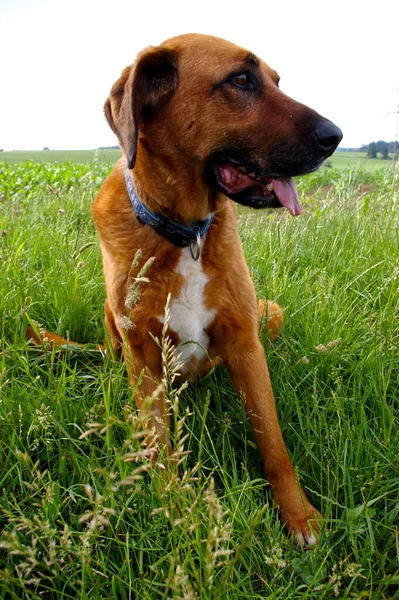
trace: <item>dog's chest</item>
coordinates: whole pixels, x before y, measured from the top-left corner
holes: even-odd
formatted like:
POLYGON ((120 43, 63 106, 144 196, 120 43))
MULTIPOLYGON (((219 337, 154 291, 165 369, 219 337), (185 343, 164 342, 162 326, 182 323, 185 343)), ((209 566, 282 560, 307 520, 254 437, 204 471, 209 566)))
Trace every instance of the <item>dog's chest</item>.
POLYGON ((205 356, 208 347, 209 337, 205 330, 215 318, 216 310, 206 308, 204 300, 204 293, 208 280, 205 274, 200 260, 194 261, 188 248, 183 248, 175 273, 183 277, 183 284, 178 296, 171 299, 170 308, 170 318, 169 327, 178 335, 179 341, 176 352, 181 355, 181 361, 186 364, 193 358, 200 360, 205 356))

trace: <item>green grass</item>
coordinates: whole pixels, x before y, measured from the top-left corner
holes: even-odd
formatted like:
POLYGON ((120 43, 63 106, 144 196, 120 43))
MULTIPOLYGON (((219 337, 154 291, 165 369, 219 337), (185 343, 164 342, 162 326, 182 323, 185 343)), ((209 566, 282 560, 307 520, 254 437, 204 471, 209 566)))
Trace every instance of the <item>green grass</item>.
POLYGON ((279 341, 265 346, 283 434, 300 479, 312 501, 323 513, 326 525, 317 548, 306 552, 296 548, 279 523, 263 473, 261 460, 242 406, 222 368, 184 391, 169 391, 173 410, 175 457, 182 462, 178 474, 166 464, 167 490, 158 471, 151 468, 142 452, 140 432, 142 427, 122 363, 104 358, 92 347, 43 354, 27 344, 25 337, 27 322, 34 319, 53 330, 85 343, 102 341, 104 292, 100 252, 88 208, 108 168, 101 164, 26 165, 3 164, 0 170, 0 310, 1 314, 0 395, 1 508, 0 517, 0 598, 94 598, 308 599, 353 598, 398 599, 399 395, 398 363, 399 183, 393 172, 370 172, 324 169, 298 181, 305 211, 296 220, 285 212, 255 212, 240 208, 239 224, 245 252, 259 297, 275 298, 285 309, 285 324, 279 341))

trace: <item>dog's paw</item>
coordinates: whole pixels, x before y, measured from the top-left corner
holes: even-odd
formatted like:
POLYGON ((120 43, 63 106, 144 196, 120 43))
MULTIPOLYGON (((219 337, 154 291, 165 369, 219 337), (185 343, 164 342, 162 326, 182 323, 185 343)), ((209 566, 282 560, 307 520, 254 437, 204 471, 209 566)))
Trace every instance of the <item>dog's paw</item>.
POLYGON ((301 547, 311 547, 317 545, 319 537, 320 531, 319 521, 321 517, 320 513, 313 508, 313 513, 307 514, 302 518, 295 520, 295 525, 291 525, 285 524, 289 531, 291 533, 296 544, 301 547))
POLYGON ((296 544, 301 547, 311 547, 317 545, 320 532, 320 526, 319 524, 321 517, 320 513, 308 502, 308 506, 303 508, 299 511, 290 512, 281 510, 280 513, 281 517, 286 529, 292 536, 296 544))
POLYGON ((48 341, 47 334, 46 330, 42 327, 40 323, 36 321, 33 321, 34 326, 28 325, 26 333, 27 340, 32 342, 37 345, 43 346, 48 341))
POLYGON ((320 521, 322 517, 318 510, 314 508, 307 498, 303 490, 297 487, 291 494, 285 493, 283 496, 274 489, 274 499, 279 511, 281 519, 286 529, 292 536, 296 544, 301 547, 309 547, 317 545, 320 532, 320 521))
POLYGON ((282 327, 284 318, 283 315, 283 311, 280 306, 276 303, 269 300, 261 299, 258 303, 258 312, 262 323, 264 322, 269 332, 271 340, 275 341, 277 338, 282 327))

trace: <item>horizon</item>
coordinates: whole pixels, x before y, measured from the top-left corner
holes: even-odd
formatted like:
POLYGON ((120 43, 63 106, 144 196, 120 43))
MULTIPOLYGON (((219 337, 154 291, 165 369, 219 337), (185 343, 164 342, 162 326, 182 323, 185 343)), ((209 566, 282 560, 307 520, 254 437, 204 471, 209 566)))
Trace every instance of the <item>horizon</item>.
MULTIPOLYGON (((39 148, 27 148, 23 149, 19 148, 7 149, 0 148, 0 152, 10 153, 14 152, 18 153, 31 152, 94 152, 98 150, 117 150, 122 151, 119 145, 102 145, 97 147, 71 148, 51 148, 47 147, 39 148)), ((368 143, 361 146, 351 147, 341 146, 339 145, 333 154, 337 152, 367 152, 368 143)), ((395 143, 395 140, 371 140, 370 143, 378 141, 384 141, 388 143, 395 143)))
POLYGON ((47 0, 3 0, 0 9, 0 52, 8 58, 2 62, 2 84, 7 93, 1 94, 0 129, 0 148, 10 151, 87 149, 116 145, 117 140, 104 119, 103 105, 112 85, 126 65, 131 64, 140 50, 184 31, 195 31, 225 38, 254 52, 280 73, 282 91, 309 106, 338 125, 345 134, 340 147, 357 148, 376 140, 394 141, 398 139, 399 120, 399 73, 394 45, 399 11, 394 2, 389 0, 379 12, 357 0, 350 3, 336 0, 327 17, 320 17, 319 3, 311 0, 298 4, 290 1, 279 7, 255 0, 248 0, 243 14, 238 13, 232 4, 223 0, 217 4, 208 0, 195 13, 177 0, 165 4, 158 1, 149 7, 130 0, 115 0, 111 10, 105 2, 71 0, 64 11, 64 3, 47 0))

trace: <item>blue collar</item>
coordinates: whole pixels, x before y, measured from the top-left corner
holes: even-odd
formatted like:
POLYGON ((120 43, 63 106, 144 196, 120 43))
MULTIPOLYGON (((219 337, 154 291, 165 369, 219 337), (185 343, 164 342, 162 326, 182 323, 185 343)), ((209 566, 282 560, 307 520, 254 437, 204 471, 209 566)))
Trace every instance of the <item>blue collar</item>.
POLYGON ((125 180, 129 198, 136 213, 138 219, 142 224, 146 224, 153 228, 157 233, 167 238, 170 242, 179 247, 190 247, 191 255, 195 261, 199 258, 201 250, 201 240, 207 232, 214 218, 214 214, 203 221, 199 221, 191 227, 182 225, 175 221, 159 213, 153 213, 142 203, 137 194, 130 175, 129 169, 126 164, 125 169, 125 180))

